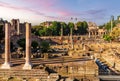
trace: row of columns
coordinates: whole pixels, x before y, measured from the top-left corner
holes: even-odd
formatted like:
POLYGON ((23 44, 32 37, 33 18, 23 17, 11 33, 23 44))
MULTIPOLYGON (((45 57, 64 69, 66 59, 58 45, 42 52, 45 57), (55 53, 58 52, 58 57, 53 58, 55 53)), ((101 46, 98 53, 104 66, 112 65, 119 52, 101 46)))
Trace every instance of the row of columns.
POLYGON ((89 39, 91 36, 92 35, 98 36, 96 35, 100 36, 98 35, 102 36, 106 34, 106 32, 90 32, 89 30, 89 39))
MULTIPOLYGON (((10 50, 10 27, 11 27, 10 23, 5 23, 5 62, 4 63, 1 67, 1 69, 10 69, 12 65, 10 62, 11 57, 10 50)), ((30 57, 31 57, 31 24, 30 23, 26 23, 25 28, 26 26, 26 54, 25 63, 23 67, 23 69, 32 69, 32 65, 30 57)))

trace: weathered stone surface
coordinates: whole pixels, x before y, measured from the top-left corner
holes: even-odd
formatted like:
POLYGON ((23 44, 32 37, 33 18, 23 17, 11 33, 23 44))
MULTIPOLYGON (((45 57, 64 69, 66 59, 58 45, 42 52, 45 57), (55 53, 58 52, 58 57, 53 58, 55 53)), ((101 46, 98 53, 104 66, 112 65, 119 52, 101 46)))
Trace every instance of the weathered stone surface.
POLYGON ((23 65, 23 69, 32 69, 31 56, 31 24, 27 23, 26 24, 26 55, 25 62, 26 60, 24 67, 23 65))
POLYGON ((10 52, 10 25, 11 24, 7 23, 5 25, 5 61, 3 65, 0 67, 3 69, 11 69, 9 68, 13 65, 10 63, 10 57, 11 59, 10 52))

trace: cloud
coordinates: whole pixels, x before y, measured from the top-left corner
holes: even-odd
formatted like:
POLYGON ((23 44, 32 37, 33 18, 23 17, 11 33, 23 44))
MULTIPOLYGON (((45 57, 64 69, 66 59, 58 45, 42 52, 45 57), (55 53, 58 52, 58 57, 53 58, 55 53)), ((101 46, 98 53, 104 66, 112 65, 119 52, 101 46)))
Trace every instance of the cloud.
POLYGON ((28 4, 33 8, 42 9, 43 10, 47 10, 51 11, 51 9, 55 7, 55 6, 59 0, 19 0, 28 4))
MULTIPOLYGON (((22 6, 15 6, 15 5, 8 3, 0 1, 0 7, 5 7, 5 8, 12 9, 12 10, 18 11, 19 10, 20 11, 30 12, 33 13, 34 15, 36 15, 37 18, 38 16, 43 16, 44 18, 46 18, 46 19, 51 19, 52 20, 53 19, 53 20, 56 20, 58 18, 54 16, 50 16, 49 14, 46 14, 46 13, 49 13, 51 11, 51 12, 55 12, 55 10, 54 9, 50 9, 48 8, 50 6, 53 4, 53 2, 48 2, 49 0, 41 1, 41 3, 39 4, 40 0, 36 0, 34 4, 39 4, 39 6, 44 5, 44 7, 47 12, 45 13, 42 12, 42 10, 38 9, 38 10, 35 10, 34 8, 27 8, 27 7, 22 7, 22 6), (44 2, 47 1, 47 3, 44 2), (44 4, 46 4, 45 6, 44 4), (40 5, 40 4, 42 4, 40 5)), ((27 2, 33 3, 34 1, 33 0, 26 0, 27 2)), ((56 1, 56 0, 53 0, 53 1, 56 1)), ((25 1, 25 0, 22 0, 25 1)), ((17 13, 17 12, 16 13, 17 13)))
POLYGON ((106 9, 100 9, 98 10, 89 10, 84 12, 87 14, 92 14, 90 15, 100 14, 106 12, 106 9))
POLYGON ((16 14, 18 10, 20 11, 29 12, 33 14, 34 16, 35 14, 35 19, 44 20, 42 19, 47 20, 62 20, 60 21, 64 20, 62 21, 66 20, 66 21, 68 20, 69 21, 71 17, 77 17, 79 21, 80 20, 83 20, 81 19, 88 20, 97 20, 105 18, 106 14, 106 10, 104 9, 100 9, 96 10, 98 9, 92 10, 82 11, 78 10, 80 11, 76 10, 75 11, 68 9, 64 8, 64 5, 62 8, 59 2, 61 0, 18 0, 22 3, 19 3, 23 5, 21 6, 22 5, 16 6, 16 4, 15 3, 11 3, 11 4, 4 1, 5 2, 0 1, 0 7, 3 7, 11 9, 16 11, 16 14), (42 16, 44 17, 41 17, 42 16))
POLYGON ((0 0, 0 6, 3 7, 15 10, 20 10, 30 12, 34 13, 38 15, 45 15, 45 14, 35 10, 29 8, 16 6, 14 5, 12 5, 8 3, 2 2, 0 0))

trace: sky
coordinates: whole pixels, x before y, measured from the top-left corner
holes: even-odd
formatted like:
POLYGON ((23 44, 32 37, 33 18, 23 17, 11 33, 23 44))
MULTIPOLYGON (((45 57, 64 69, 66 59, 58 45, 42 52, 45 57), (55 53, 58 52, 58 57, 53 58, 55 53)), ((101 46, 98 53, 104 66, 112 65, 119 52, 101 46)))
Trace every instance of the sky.
POLYGON ((14 18, 14 19, 18 19, 19 18, 21 23, 25 22, 29 22, 33 24, 34 25, 36 25, 42 22, 47 21, 60 21, 69 22, 86 21, 90 22, 88 21, 94 22, 98 25, 101 25, 109 21, 112 15, 116 18, 115 19, 120 15, 120 0, 0 0, 0 18, 2 18, 9 21, 14 18), (77 21, 76 19, 77 17, 77 21))

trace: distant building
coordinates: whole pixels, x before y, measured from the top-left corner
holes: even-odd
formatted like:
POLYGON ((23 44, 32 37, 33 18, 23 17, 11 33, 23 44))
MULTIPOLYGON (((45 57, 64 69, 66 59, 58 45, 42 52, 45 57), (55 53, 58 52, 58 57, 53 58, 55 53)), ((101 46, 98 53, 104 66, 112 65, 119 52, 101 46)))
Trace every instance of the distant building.
POLYGON ((25 23, 20 23, 19 19, 12 19, 11 22, 11 35, 16 35, 25 34, 25 23))
POLYGON ((52 26, 52 21, 47 21, 42 23, 39 25, 49 28, 47 27, 52 26))
POLYGON ((120 16, 119 17, 118 15, 117 20, 120 21, 120 16))
POLYGON ((104 36, 102 35, 106 34, 107 31, 103 28, 104 29, 99 29, 99 27, 95 24, 97 23, 89 22, 88 23, 88 29, 89 35, 95 35, 104 36))
POLYGON ((5 22, 7 22, 7 21, 2 19, 1 17, 0 19, 0 27, 1 25, 3 32, 5 30, 4 25, 5 27, 5 22))
POLYGON ((91 22, 88 22, 88 32, 92 35, 97 35, 98 33, 98 27, 95 23, 91 22))
POLYGON ((13 34, 15 34, 19 35, 20 33, 20 23, 19 19, 12 19, 11 22, 11 34, 15 35, 13 34))

